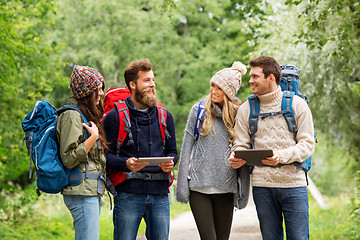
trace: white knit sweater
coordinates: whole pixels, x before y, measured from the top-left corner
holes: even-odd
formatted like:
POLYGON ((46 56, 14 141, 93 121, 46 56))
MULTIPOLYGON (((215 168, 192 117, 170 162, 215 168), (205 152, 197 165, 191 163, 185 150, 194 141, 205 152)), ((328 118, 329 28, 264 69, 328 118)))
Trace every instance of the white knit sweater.
MULTIPOLYGON (((294 96, 292 105, 298 131, 297 136, 297 143, 295 142, 293 133, 288 130, 288 127, 283 115, 272 116, 264 119, 259 118, 258 123, 258 130, 255 134, 255 149, 262 149, 267 148, 280 153, 280 163, 285 164, 296 162, 302 162, 313 154, 315 149, 314 132, 311 112, 305 101, 298 96, 294 96)), ((294 164, 277 167, 255 166, 252 174, 251 181, 253 186, 260 187, 269 187, 288 188, 306 186, 306 178, 303 170, 298 170, 294 164)), ((236 118, 236 123, 235 127, 236 137, 235 144, 232 150, 239 149, 251 149, 251 143, 249 125, 249 118, 250 108, 248 100, 239 109, 236 118)), ((268 94, 258 96, 260 104, 260 113, 273 112, 281 111, 281 104, 283 93, 280 87, 275 91, 268 94)))

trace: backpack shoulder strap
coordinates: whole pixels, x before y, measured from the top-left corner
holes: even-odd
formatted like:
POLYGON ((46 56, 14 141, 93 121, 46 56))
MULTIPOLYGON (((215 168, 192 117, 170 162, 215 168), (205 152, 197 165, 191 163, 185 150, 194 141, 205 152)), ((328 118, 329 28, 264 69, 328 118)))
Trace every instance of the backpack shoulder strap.
POLYGON ((253 94, 248 97, 249 105, 250 105, 249 124, 250 133, 252 145, 252 148, 255 149, 255 145, 254 142, 255 136, 254 136, 258 129, 257 128, 258 120, 260 109, 259 99, 258 99, 257 95, 253 94))
POLYGON ((195 141, 198 140, 200 134, 199 133, 199 129, 201 128, 202 122, 204 118, 206 110, 205 109, 205 103, 204 101, 200 101, 199 103, 197 115, 196 121, 194 129, 194 137, 195 141))
POLYGON ((157 103, 157 108, 159 123, 162 139, 161 143, 162 143, 163 146, 165 146, 165 138, 171 137, 170 136, 170 135, 166 128, 167 126, 167 112, 163 104, 159 103, 157 103))
POLYGON ((286 112, 283 115, 287 123, 289 131, 293 133, 295 141, 297 141, 296 138, 297 132, 297 128, 295 119, 292 106, 293 100, 295 93, 296 92, 290 91, 284 91, 283 93, 283 97, 281 107, 282 111, 286 112))
POLYGON ((86 118, 79 108, 75 105, 64 105, 64 106, 60 108, 56 111, 57 115, 59 115, 67 110, 73 110, 78 111, 81 115, 85 124, 86 123, 88 122, 86 118))
MULTIPOLYGON (((68 110, 74 110, 79 112, 81 116, 84 123, 87 124, 88 124, 88 122, 86 118, 79 108, 75 105, 64 105, 64 106, 60 108, 56 111, 56 115, 57 117, 61 115, 60 114, 68 110)), ((85 128, 84 141, 87 139, 88 132, 85 128)))
MULTIPOLYGON (((284 95, 282 100, 282 104, 281 106, 282 110, 288 112, 284 114, 284 117, 287 123, 290 132, 293 132, 295 141, 297 142, 297 134, 298 130, 297 128, 295 119, 292 106, 293 99, 296 94, 292 91, 284 91, 284 95)), ((306 177, 307 182, 308 182, 307 173, 310 169, 311 167, 311 157, 308 158, 302 162, 296 163, 297 167, 297 169, 304 170, 306 177)), ((316 136, 314 133, 314 137, 316 141, 316 136)), ((300 97, 302 96, 297 95, 300 97)))
POLYGON ((133 144, 133 137, 131 131, 131 124, 130 119, 129 110, 126 104, 125 105, 125 101, 120 100, 114 103, 114 104, 118 114, 119 124, 119 130, 117 140, 117 155, 121 154, 120 153, 120 147, 122 146, 127 135, 129 135, 129 144, 133 144))

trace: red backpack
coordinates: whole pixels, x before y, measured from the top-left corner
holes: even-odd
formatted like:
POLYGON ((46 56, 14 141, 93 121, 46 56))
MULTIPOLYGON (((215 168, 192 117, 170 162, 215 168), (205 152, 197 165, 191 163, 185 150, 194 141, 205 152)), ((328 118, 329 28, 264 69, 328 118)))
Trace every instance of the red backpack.
MULTIPOLYGON (((127 88, 110 88, 106 93, 104 99, 104 111, 103 118, 115 107, 117 110, 119 118, 119 130, 117 140, 117 146, 116 155, 120 155, 120 147, 122 146, 127 135, 129 135, 129 142, 133 141, 133 137, 131 131, 131 127, 129 110, 125 103, 125 99, 131 96, 131 91, 127 88)), ((162 139, 162 144, 165 145, 165 137, 169 134, 166 128, 167 118, 167 112, 163 104, 159 103, 157 105, 158 116, 162 139)), ((126 172, 122 172, 109 169, 111 183, 115 186, 123 182, 126 178, 126 172)), ((174 176, 172 170, 169 174, 169 187, 173 184, 174 176)))

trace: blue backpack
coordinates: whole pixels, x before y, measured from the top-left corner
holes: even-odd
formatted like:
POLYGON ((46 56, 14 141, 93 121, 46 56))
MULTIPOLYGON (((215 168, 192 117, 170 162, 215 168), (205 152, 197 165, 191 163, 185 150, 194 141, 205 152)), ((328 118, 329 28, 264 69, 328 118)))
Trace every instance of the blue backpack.
MULTIPOLYGON (((294 95, 297 95, 302 98, 308 103, 307 97, 302 94, 300 87, 300 79, 299 75, 300 71, 296 66, 290 65, 281 66, 282 77, 280 83, 281 90, 284 92, 281 107, 281 111, 278 112, 260 113, 260 108, 259 101, 258 97, 254 94, 249 96, 248 98, 250 106, 249 124, 251 140, 252 144, 252 148, 255 149, 254 138, 255 140, 255 133, 257 132, 257 128, 258 118, 260 117, 263 119, 270 116, 273 116, 282 114, 286 121, 290 132, 294 133, 294 138, 297 143, 297 138, 296 138, 298 129, 297 128, 295 118, 293 113, 292 104, 294 95)), ((298 169, 302 169, 306 173, 310 170, 311 166, 311 157, 310 157, 301 163, 296 163, 298 169)), ((317 142, 316 135, 314 135, 316 143, 317 142)))
POLYGON ((199 136, 200 135, 199 130, 201 127, 205 114, 206 110, 205 109, 205 103, 202 99, 199 103, 197 115, 196 122, 194 129, 194 139, 195 141, 198 140, 199 136))
POLYGON ((302 92, 300 86, 300 71, 296 66, 292 65, 282 65, 281 68, 282 77, 280 82, 280 86, 283 92, 284 91, 291 91, 295 93, 295 95, 296 95, 302 98, 308 103, 308 98, 302 94, 302 92))
MULTIPOLYGON (((22 127, 25 133, 26 144, 30 158, 30 165, 29 178, 32 178, 32 162, 37 173, 37 194, 40 195, 40 191, 47 193, 59 193, 62 189, 68 185, 79 185, 84 178, 95 179, 100 179, 105 177, 98 174, 88 174, 89 167, 86 163, 86 173, 82 173, 79 168, 69 169, 63 166, 59 152, 56 131, 56 125, 58 117, 61 113, 67 110, 76 110, 81 114, 84 123, 88 123, 85 117, 77 107, 72 105, 68 105, 56 110, 55 107, 46 101, 38 101, 30 113, 26 116, 22 122, 22 127)), ((87 138, 87 129, 84 135, 84 142, 87 138)))

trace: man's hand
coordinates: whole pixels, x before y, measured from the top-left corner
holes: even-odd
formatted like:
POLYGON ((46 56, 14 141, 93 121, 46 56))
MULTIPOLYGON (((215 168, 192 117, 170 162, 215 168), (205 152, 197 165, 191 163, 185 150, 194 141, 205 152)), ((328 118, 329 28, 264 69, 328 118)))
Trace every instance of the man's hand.
POLYGON ((169 172, 173 169, 174 165, 174 163, 172 159, 171 162, 164 162, 159 164, 159 165, 163 172, 169 172))
POLYGON ((136 158, 132 157, 126 160, 126 165, 128 169, 132 172, 136 172, 140 170, 149 164, 148 162, 138 162, 136 158))
POLYGON ((280 154, 278 152, 274 152, 273 156, 272 157, 268 157, 262 160, 262 163, 266 165, 275 166, 279 163, 280 159, 280 154))
POLYGON ((228 160, 230 165, 233 169, 237 169, 244 165, 246 162, 246 161, 240 158, 236 158, 234 155, 234 154, 233 152, 228 160))

